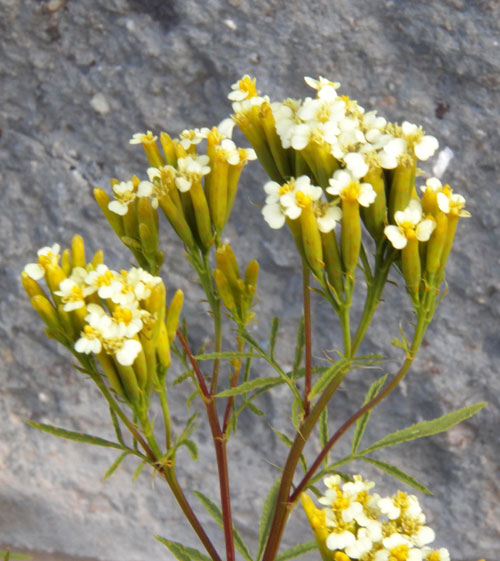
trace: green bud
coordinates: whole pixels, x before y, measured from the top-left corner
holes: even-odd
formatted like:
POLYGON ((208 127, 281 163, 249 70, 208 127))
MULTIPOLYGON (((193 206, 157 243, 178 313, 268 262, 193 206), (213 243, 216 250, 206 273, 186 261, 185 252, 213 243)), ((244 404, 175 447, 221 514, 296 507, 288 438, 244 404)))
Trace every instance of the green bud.
POLYGON ((170 352, 170 345, 169 336, 167 332, 167 328, 164 322, 162 322, 160 330, 156 352, 159 360, 162 367, 166 369, 170 366, 171 359, 170 352))
POLYGON ((382 168, 372 167, 363 179, 363 181, 371 184, 377 196, 374 202, 368 207, 363 207, 360 209, 362 219, 369 232, 377 242, 384 237, 384 228, 386 224, 387 216, 386 197, 385 188, 384 173, 382 168))
POLYGON ((31 298, 31 303, 33 307, 51 331, 56 332, 61 329, 59 317, 56 310, 46 297, 41 295, 36 295, 31 298))
POLYGON ((66 276, 70 276, 72 269, 71 258, 71 254, 70 250, 66 248, 67 249, 64 249, 61 255, 61 267, 63 270, 66 276))
POLYGON ((162 146, 167 164, 176 167, 177 163, 176 151, 174 143, 171 138, 165 131, 160 134, 160 142, 162 146))
POLYGON ((231 286, 227 278, 223 272, 219 269, 214 269, 213 272, 214 279, 217 287, 218 292, 224 304, 229 311, 234 314, 237 309, 236 304, 231 286))
POLYGON ((361 245, 361 227, 359 209, 359 204, 356 199, 346 198, 342 200, 342 221, 341 242, 342 258, 345 270, 347 274, 354 278, 359 256, 361 245))
POLYGON ((340 252, 339 251, 336 235, 334 229, 330 232, 326 233, 320 233, 321 237, 323 252, 323 257, 328 280, 338 297, 342 295, 344 290, 343 283, 343 275, 340 252))
POLYGON ((83 238, 79 235, 75 235, 72 239, 72 247, 71 251, 72 261, 72 268, 79 267, 85 268, 86 266, 85 250, 83 238))
POLYGON ((412 299, 417 298, 421 280, 421 265, 419 251, 419 243, 413 232, 413 236, 407 236, 407 244, 401 251, 403 276, 404 276, 408 290, 412 299))
POLYGON ((426 270, 429 274, 433 274, 437 272, 440 266, 441 258, 447 237, 448 229, 448 219, 447 215, 441 212, 435 218, 436 226, 427 244, 426 265, 426 270))
POLYGON ((96 356, 96 357, 107 379, 112 388, 116 393, 118 395, 124 399, 127 399, 125 392, 113 360, 112 358, 103 351, 96 356))
POLYGON ((120 238, 125 234, 125 230, 122 216, 119 215, 109 210, 108 205, 110 201, 110 197, 103 190, 99 188, 94 188, 94 197, 103 214, 115 233, 120 238))
POLYGON ((206 253, 213 243, 214 239, 208 204, 200 181, 193 181, 189 192, 192 203, 199 237, 201 244, 201 250, 206 253))
POLYGON ((165 195, 159 200, 159 204, 166 217, 179 237, 186 246, 191 249, 195 246, 195 244, 192 232, 183 214, 175 205, 169 195, 165 195))
POLYGON ((22 272, 21 277, 21 281, 25 290, 30 298, 39 295, 45 297, 45 294, 43 290, 35 280, 30 277, 26 272, 22 272))
POLYGON ((404 210, 408 206, 414 187, 416 171, 416 160, 407 155, 403 162, 399 164, 393 172, 389 196, 389 221, 393 224, 395 212, 404 210))
POLYGON ((302 233, 302 238, 304 250, 308 264, 316 277, 323 278, 323 273, 324 265, 321 238, 312 206, 310 204, 302 208, 300 218, 302 233))
POLYGON ((166 321, 166 328, 169 342, 172 343, 175 337, 178 328, 179 320, 182 309, 184 297, 182 290, 178 289, 174 295, 168 307, 166 321))

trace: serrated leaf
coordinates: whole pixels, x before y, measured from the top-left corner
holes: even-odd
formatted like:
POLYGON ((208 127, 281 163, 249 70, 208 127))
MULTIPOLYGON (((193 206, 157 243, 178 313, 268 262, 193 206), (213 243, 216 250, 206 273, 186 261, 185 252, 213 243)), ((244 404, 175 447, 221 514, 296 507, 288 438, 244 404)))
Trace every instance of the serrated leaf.
POLYGON ((233 388, 230 388, 219 393, 214 397, 218 398, 223 397, 228 397, 243 394, 256 389, 262 388, 269 389, 284 382, 281 378, 273 377, 267 377, 265 378, 257 378, 243 383, 233 388))
POLYGON ((193 548, 189 547, 177 542, 163 538, 159 536, 155 536, 157 540, 168 548, 171 553, 180 561, 212 561, 211 558, 201 553, 197 550, 193 548))
MULTIPOLYGON (((285 434, 278 431, 274 429, 272 429, 281 441, 282 442, 290 449, 293 445, 293 441, 285 434)), ((307 465, 304 454, 301 454, 299 460, 302 468, 304 472, 307 472, 307 465)))
POLYGON ((245 382, 249 380, 250 373, 251 369, 252 358, 247 358, 245 362, 245 366, 243 376, 243 381, 245 382))
POLYGON ((426 494, 432 495, 432 492, 422 484, 416 480, 416 479, 402 471, 401 469, 393 465, 372 458, 361 456, 358 458, 369 463, 370 463, 386 473, 396 478, 417 490, 422 492, 426 494))
POLYGON ((276 479, 267 496, 263 506, 262 513, 259 525, 259 530, 258 551, 256 561, 259 561, 264 551, 265 546, 269 533, 276 502, 281 479, 276 479))
MULTIPOLYGON (((224 528, 224 523, 222 513, 219 507, 205 495, 199 491, 193 491, 193 493, 221 528, 224 528)), ((252 557, 248 548, 242 539, 240 535, 233 525, 233 535, 235 547, 244 558, 248 561, 253 561, 252 557)))
POLYGON ((481 410, 486 404, 486 402, 481 402, 470 406, 466 407, 429 421, 424 421, 388 435, 373 444, 359 453, 359 455, 364 455, 379 449, 400 444, 406 442, 440 433, 469 418, 481 410))
POLYGON ((317 542, 315 541, 311 541, 306 543, 298 545, 292 548, 287 550, 276 557, 276 561, 286 561, 305 554, 309 552, 314 551, 318 549, 317 542))
MULTIPOLYGON (((357 420, 352 440, 352 453, 355 454, 359 447, 363 435, 369 420, 372 411, 368 411, 357 420)), ((387 373, 384 376, 372 383, 365 397, 363 404, 363 406, 365 405, 375 397, 383 386, 387 378, 387 373)))
POLYGON ((116 470, 119 466, 123 460, 129 453, 130 452, 126 451, 121 454, 118 457, 111 465, 106 472, 103 478, 105 480, 109 478, 116 470))
POLYGON ((277 340, 280 324, 280 317, 273 317, 272 319, 271 326, 269 344, 269 353, 270 357, 274 360, 274 355, 275 347, 277 340))
MULTIPOLYGON (((328 410, 326 406, 321 413, 319 419, 318 426, 319 430, 320 444, 323 449, 328 442, 329 438, 328 417, 328 410)), ((327 454, 325 458, 325 465, 328 465, 329 459, 329 454, 327 454)))
POLYGON ((197 361, 214 360, 218 359, 221 360, 227 359, 229 360, 245 358, 260 358, 260 355, 255 355, 257 354, 249 352, 227 351, 222 352, 218 352, 206 353, 199 354, 194 357, 197 361))
POLYGON ((45 424, 29 421, 25 422, 32 427, 55 436, 78 442, 116 449, 123 450, 123 445, 98 437, 83 433, 75 432, 45 424))
POLYGON ((340 359, 331 366, 325 370, 319 378, 313 385, 310 392, 308 397, 310 401, 311 401, 323 391, 334 379, 339 378, 339 382, 341 380, 344 374, 344 368, 349 364, 349 360, 345 359, 340 359))
POLYGON ((186 402, 186 407, 189 409, 193 401, 199 394, 199 390, 197 389, 193 391, 187 399, 186 402))
POLYGON ((302 398, 299 395, 298 399, 297 397, 293 400, 292 405, 291 420, 294 428, 298 431, 303 420, 303 415, 304 411, 302 398))

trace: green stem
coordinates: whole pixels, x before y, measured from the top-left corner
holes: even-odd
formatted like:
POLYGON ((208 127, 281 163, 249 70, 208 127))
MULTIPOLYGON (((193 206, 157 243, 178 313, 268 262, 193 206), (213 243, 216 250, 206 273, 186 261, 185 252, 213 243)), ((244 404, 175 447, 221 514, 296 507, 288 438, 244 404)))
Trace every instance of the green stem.
POLYGON ((166 388, 162 388, 158 393, 160 401, 163 417, 165 432, 165 441, 167 452, 171 447, 172 442, 171 431, 171 426, 169 409, 167 397, 166 392, 166 388))
POLYGON ((312 368, 312 352, 311 329, 311 310, 310 299, 309 276, 309 268, 303 259, 302 265, 303 293, 304 329, 305 345, 305 361, 304 406, 304 416, 307 417, 310 412, 309 394, 311 390, 312 368))

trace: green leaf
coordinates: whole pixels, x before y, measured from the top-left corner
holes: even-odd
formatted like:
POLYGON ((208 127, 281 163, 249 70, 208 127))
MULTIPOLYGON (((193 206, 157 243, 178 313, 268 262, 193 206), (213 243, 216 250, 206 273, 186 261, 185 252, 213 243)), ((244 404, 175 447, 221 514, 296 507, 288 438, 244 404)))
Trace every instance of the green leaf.
POLYGON ((271 388, 284 382, 281 378, 273 377, 266 377, 264 378, 256 378, 252 380, 245 382, 233 388, 230 388, 219 393, 214 397, 218 398, 223 397, 228 397, 243 394, 256 389, 264 387, 266 390, 271 388))
POLYGON ((275 481, 268 494, 265 500, 259 525, 259 530, 258 551, 256 561, 260 561, 261 555, 262 557, 269 533, 276 502, 281 479, 281 477, 275 481))
POLYGON ((330 382, 338 378, 340 382, 344 374, 344 368, 348 365, 350 361, 343 358, 334 363, 333 365, 326 369, 317 381, 313 385, 310 392, 308 397, 311 402, 316 396, 318 396, 328 386, 330 382))
POLYGON ((292 548, 287 550, 276 557, 276 561, 286 561, 293 558, 298 557, 309 552, 314 551, 318 549, 317 543, 316 541, 313 541, 302 544, 300 544, 292 548))
MULTIPOLYGON (((212 501, 202 493, 198 491, 193 491, 193 493, 221 528, 224 528, 224 525, 222 513, 219 507, 212 501)), ((242 539, 240 535, 233 525, 233 534, 235 547, 244 558, 247 561, 253 561, 252 557, 248 548, 242 539)))
POLYGON ((180 384, 190 377, 192 377, 193 374, 191 370, 187 370, 176 378, 172 383, 172 386, 175 386, 180 384))
POLYGON ((256 355, 255 353, 247 352, 229 351, 220 352, 206 353, 196 355, 195 358, 198 361, 213 360, 217 359, 222 360, 226 359, 230 360, 244 358, 260 358, 260 355, 256 355))
POLYGON ((212 561, 211 558, 204 555, 197 550, 193 548, 184 545, 178 542, 172 541, 159 536, 155 536, 157 540, 168 548, 171 553, 180 561, 212 561))
POLYGON ((280 319, 281 318, 277 317, 272 318, 270 335, 269 344, 269 353, 270 357, 274 360, 274 355, 275 347, 277 340, 280 324, 280 319))
POLYGON ((121 429, 118 418, 114 410, 110 407, 109 410, 110 415, 117 439, 120 444, 125 447, 126 446, 123 437, 121 430, 121 429))
POLYGON ((184 439, 184 440, 180 442, 178 446, 185 446, 188 450, 190 452, 191 456, 194 461, 197 461, 198 457, 198 449, 196 443, 189 439, 184 439))
MULTIPOLYGON (((328 417, 328 410, 326 406, 321 413, 319 419, 318 427, 319 429, 320 444, 323 449, 328 442, 329 438, 328 417)), ((325 465, 328 465, 329 457, 329 452, 325 458, 325 465)))
POLYGON ((130 452, 126 451, 121 454, 118 457, 111 465, 106 472, 103 478, 105 480, 109 478, 116 470, 119 466, 123 460, 129 453, 130 452))
POLYGON ((391 446, 440 433, 469 418, 481 410, 486 404, 486 402, 482 402, 466 407, 429 421, 424 421, 388 435, 373 444, 359 453, 359 455, 364 455, 379 449, 391 446))
POLYGON ((295 377, 295 373, 299 368, 302 361, 303 354, 305 343, 305 336, 304 317, 302 316, 298 327, 295 351, 294 361, 292 369, 292 377, 295 377))
POLYGON ((266 416, 266 413, 260 409, 254 404, 251 402, 247 402, 247 407, 256 415, 261 417, 266 416))
POLYGON ((56 436, 78 442, 116 449, 123 450, 123 446, 120 444, 87 434, 75 432, 49 425, 30 421, 25 422, 32 427, 56 436))
POLYGON ((243 381, 245 382, 249 380, 250 373, 251 369, 252 358, 247 358, 245 362, 245 366, 243 376, 243 381))
POLYGON ((187 409, 189 409, 192 403, 197 396, 201 394, 200 393, 199 389, 195 389, 190 395, 186 401, 186 405, 187 409))
MULTIPOLYGON (((352 453, 355 454, 359 447, 363 435, 372 411, 368 411, 357 420, 352 440, 352 453)), ((384 376, 372 383, 366 395, 363 405, 364 406, 376 396, 385 383, 387 377, 387 373, 384 376)))
POLYGON ((145 464, 146 466, 146 461, 142 461, 136 469, 134 473, 132 478, 133 482, 135 482, 139 476, 142 471, 143 468, 145 464))
POLYGON ((303 419, 304 410, 302 398, 299 396, 294 399, 292 403, 291 420, 294 427, 298 432, 303 419))
POLYGON ((358 458, 372 464, 381 470, 394 477, 398 479, 417 490, 422 492, 426 494, 432 495, 432 492, 422 484, 416 480, 416 479, 402 471, 401 469, 393 465, 372 458, 361 456, 358 458))
MULTIPOLYGON (((282 442, 289 448, 291 448, 293 444, 293 441, 285 434, 278 431, 274 429, 272 429, 281 441, 282 442)), ((307 465, 304 454, 301 454, 299 461, 304 472, 307 472, 307 465)))

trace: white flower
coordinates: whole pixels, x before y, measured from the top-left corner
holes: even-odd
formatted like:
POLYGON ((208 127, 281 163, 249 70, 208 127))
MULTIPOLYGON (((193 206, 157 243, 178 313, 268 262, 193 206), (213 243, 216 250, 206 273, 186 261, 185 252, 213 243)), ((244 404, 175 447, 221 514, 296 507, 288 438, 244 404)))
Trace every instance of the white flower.
POLYGON ((175 183, 178 189, 182 192, 186 192, 190 190, 193 181, 197 181, 201 180, 201 177, 210 173, 210 168, 207 164, 209 163, 209 157, 206 155, 202 155, 195 157, 189 155, 183 158, 179 158, 177 162, 179 175, 175 178, 175 183))
POLYGON ((111 298, 122 290, 122 283, 119 276, 116 272, 109 270, 107 266, 103 264, 99 264, 95 270, 88 273, 86 280, 86 284, 88 288, 85 292, 89 294, 97 290, 99 297, 106 299, 111 298))
POLYGON ((186 129, 181 132, 179 136, 180 143, 186 151, 189 149, 191 145, 197 145, 203 140, 207 138, 210 131, 207 127, 203 127, 205 128, 186 129))
POLYGON ((343 159, 347 168, 356 179, 360 179, 366 175, 369 169, 369 167, 366 162, 362 154, 358 153, 347 153, 343 159))
POLYGON ((61 297, 64 304, 63 310, 67 312, 79 309, 85 306, 84 293, 83 295, 82 287, 70 278, 66 278, 59 285, 59 290, 54 293, 61 297))
POLYGON ((297 219, 302 213, 302 208, 309 206, 315 201, 319 200, 323 192, 321 187, 311 185, 309 176, 299 176, 295 181, 295 187, 294 191, 288 192, 283 195, 280 200, 282 207, 284 207, 284 214, 293 220, 297 219))
POLYGON ((409 236, 415 236, 418 241, 428 241, 436 225, 434 219, 422 219, 422 209, 420 201, 416 199, 412 199, 407 208, 403 211, 397 211, 394 216, 397 225, 389 225, 385 227, 384 232, 386 236, 391 242, 395 249, 401 249, 407 246, 409 236))
POLYGON ((334 532, 330 534, 326 540, 326 544, 327 548, 333 551, 338 550, 342 550, 349 546, 353 545, 356 541, 356 536, 351 532, 346 530, 339 533, 334 532))
POLYGON ((38 258, 38 263, 29 263, 24 268, 24 272, 31 278, 36 281, 39 280, 45 276, 45 267, 49 265, 57 265, 59 260, 60 248, 60 244, 55 244, 52 246, 46 246, 38 250, 37 254, 38 258))
POLYGON ((146 133, 135 133, 131 139, 129 141, 130 144, 142 144, 142 143, 155 141, 157 140, 157 136, 153 136, 153 134, 150 130, 146 133))
POLYGON ((136 197, 135 188, 132 181, 125 182, 121 182, 112 186, 115 197, 116 200, 110 202, 108 205, 109 210, 119 215, 123 216, 127 214, 128 210, 128 206, 136 197))
POLYGON ((386 142, 379 154, 380 163, 382 168, 387 169, 393 169, 397 167, 400 156, 406 153, 407 149, 407 143, 405 139, 401 138, 394 138, 386 142))
POLYGON ((433 542, 435 539, 435 533, 433 529, 428 526, 421 526, 418 531, 414 534, 412 534, 411 538, 413 542, 416 546, 421 547, 433 542))
POLYGON ((217 129, 220 134, 227 138, 232 138, 232 134, 234 127, 236 123, 235 122, 232 118, 227 118, 223 120, 217 125, 217 129))
POLYGON ((74 349, 75 347, 76 352, 84 354, 89 354, 91 353, 98 354, 102 351, 102 346, 101 342, 99 338, 100 335, 98 331, 89 326, 85 326, 84 330, 81 332, 81 336, 75 343, 74 349))
POLYGON ((315 207, 315 213, 317 225, 320 232, 327 233, 335 229, 336 223, 341 220, 342 215, 342 211, 340 207, 334 203, 328 204, 321 204, 315 207))
POLYGON ((280 229, 285 223, 286 218, 282 211, 279 203, 274 203, 272 204, 268 204, 263 207, 262 212, 265 220, 272 229, 280 229))
POLYGON ((414 149, 416 157, 421 161, 425 161, 434 155, 439 146, 438 140, 433 136, 429 135, 424 135, 421 141, 414 145, 414 149))
POLYGON ((389 520, 393 520, 398 519, 401 513, 401 510, 394 502, 390 497, 384 497, 378 501, 378 506, 381 512, 387 516, 389 520))
POLYGON ((320 76, 318 80, 314 79, 310 77, 304 77, 306 84, 317 91, 317 96, 321 99, 330 101, 335 99, 337 96, 336 90, 340 87, 340 83, 336 82, 332 82, 327 79, 320 76))
POLYGON ((370 183, 360 183, 349 170, 346 169, 336 170, 333 177, 329 181, 330 186, 326 188, 327 193, 352 200, 357 200, 360 205, 366 207, 370 206, 376 200, 376 193, 370 183))
POLYGON ((216 148, 216 154, 231 165, 237 165, 240 161, 240 155, 235 143, 231 139, 227 138, 222 140, 220 144, 216 148))
POLYGON ((354 543, 345 547, 345 552, 350 558, 355 559, 360 559, 364 555, 372 550, 372 541, 367 534, 366 530, 362 527, 358 532, 356 540, 354 543))
POLYGON ((445 548, 441 548, 437 550, 434 550, 428 547, 424 547, 422 550, 423 559, 426 561, 450 561, 450 556, 448 550, 445 548))
POLYGON ((230 86, 232 91, 227 96, 229 100, 234 101, 241 101, 253 96, 257 95, 257 92, 255 84, 255 79, 252 79, 249 75, 245 75, 239 80, 230 86))
POLYGON ((131 366, 134 362, 137 356, 142 348, 141 344, 135 339, 125 339, 122 344, 120 348, 116 351, 115 355, 117 360, 121 365, 126 366, 131 366))

